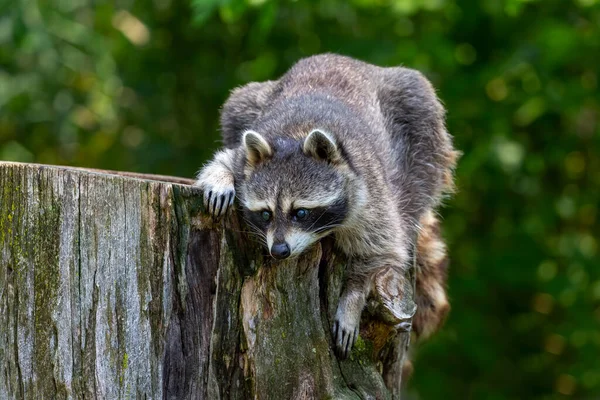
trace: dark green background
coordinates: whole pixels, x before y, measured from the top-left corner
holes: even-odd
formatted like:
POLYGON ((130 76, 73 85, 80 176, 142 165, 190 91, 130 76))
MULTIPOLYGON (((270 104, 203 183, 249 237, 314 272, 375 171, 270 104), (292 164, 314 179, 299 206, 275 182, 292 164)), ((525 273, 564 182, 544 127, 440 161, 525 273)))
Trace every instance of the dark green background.
POLYGON ((600 399, 600 272, 599 268, 600 128, 599 64, 600 60, 600 8, 597 0, 559 1, 512 0, 462 1, 438 0, 213 1, 193 0, 102 1, 80 0, 0 0, 0 159, 192 176, 219 145, 217 113, 231 88, 249 81, 275 78, 301 57, 325 51, 339 52, 381 65, 404 65, 422 70, 433 81, 448 110, 448 126, 463 154, 457 173, 459 191, 442 212, 452 258, 449 289, 453 310, 444 329, 420 348, 410 389, 420 399, 600 399))

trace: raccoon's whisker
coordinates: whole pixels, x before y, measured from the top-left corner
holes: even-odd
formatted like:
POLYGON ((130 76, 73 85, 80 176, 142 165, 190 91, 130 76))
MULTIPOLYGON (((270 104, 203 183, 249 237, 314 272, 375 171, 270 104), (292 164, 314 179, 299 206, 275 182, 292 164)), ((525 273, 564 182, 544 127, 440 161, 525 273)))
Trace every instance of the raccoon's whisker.
POLYGON ((239 230, 229 229, 230 231, 238 233, 242 233, 254 235, 258 236, 262 236, 262 234, 261 233, 250 230, 239 230))
POLYGON ((327 207, 311 225, 307 230, 310 231, 312 228, 329 209, 331 207, 327 207))
POLYGON ((268 246, 266 241, 267 240, 262 237, 258 237, 257 239, 256 237, 257 242, 266 247, 268 247, 268 246))
POLYGON ((252 237, 258 241, 258 242, 266 247, 268 247, 268 245, 265 237, 262 233, 246 230, 236 230, 230 229, 232 232, 241 233, 252 235, 252 237))
POLYGON ((267 241, 265 235, 259 232, 253 232, 252 234, 260 240, 260 242, 266 245, 267 245, 267 241))
POLYGON ((251 232, 259 238, 261 243, 266 247, 268 247, 268 242, 265 235, 264 234, 257 226, 247 219, 243 217, 243 219, 246 223, 254 232, 251 232))
POLYGON ((341 223, 335 223, 321 227, 317 228, 319 229, 314 230, 314 233, 321 233, 328 230, 335 228, 342 225, 341 223))
POLYGON ((266 247, 268 246, 267 241, 264 235, 260 233, 254 232, 246 232, 244 233, 249 233, 253 235, 253 239, 254 238, 259 242, 266 247))
POLYGON ((258 233, 262 234, 262 232, 259 227, 254 224, 250 221, 245 218, 244 219, 244 220, 248 226, 254 230, 258 233))
POLYGON ((250 220, 245 217, 242 217, 242 218, 248 225, 256 228, 256 224, 255 226, 250 220))

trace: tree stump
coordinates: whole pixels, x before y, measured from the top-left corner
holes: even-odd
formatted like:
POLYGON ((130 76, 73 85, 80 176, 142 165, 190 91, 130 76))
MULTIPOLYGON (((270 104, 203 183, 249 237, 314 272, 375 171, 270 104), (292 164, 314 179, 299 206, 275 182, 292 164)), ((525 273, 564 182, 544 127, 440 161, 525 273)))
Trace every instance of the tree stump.
POLYGON ((36 165, 0 162, 0 399, 8 399, 302 399, 399 399, 400 372, 410 334, 394 328, 408 325, 414 312, 411 285, 401 288, 384 273, 377 282, 379 288, 363 316, 361 335, 349 359, 340 362, 333 353, 330 328, 343 281, 345 260, 337 259, 330 241, 323 241, 298 259, 276 262, 266 255, 234 212, 224 222, 216 224, 203 214, 201 193, 184 179, 36 165))

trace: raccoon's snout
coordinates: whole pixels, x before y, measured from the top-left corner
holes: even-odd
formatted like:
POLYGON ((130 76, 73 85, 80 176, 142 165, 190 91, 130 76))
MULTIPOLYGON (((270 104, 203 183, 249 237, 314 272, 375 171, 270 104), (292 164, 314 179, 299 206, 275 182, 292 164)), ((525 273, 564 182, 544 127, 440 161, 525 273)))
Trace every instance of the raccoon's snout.
POLYGON ((270 250, 271 255, 277 259, 284 259, 290 256, 291 252, 289 245, 285 242, 281 242, 283 243, 275 243, 271 248, 271 252, 270 250))

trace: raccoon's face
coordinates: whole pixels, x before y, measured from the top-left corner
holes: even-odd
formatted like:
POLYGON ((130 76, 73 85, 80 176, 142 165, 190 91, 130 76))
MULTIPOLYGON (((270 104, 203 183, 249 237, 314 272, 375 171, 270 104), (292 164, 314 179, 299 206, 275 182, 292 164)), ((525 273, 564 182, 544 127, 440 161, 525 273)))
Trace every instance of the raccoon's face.
POLYGON ((343 223, 348 211, 347 179, 340 165, 343 159, 337 145, 331 136, 319 130, 314 130, 302 141, 281 138, 270 144, 258 133, 251 131, 245 132, 243 141, 246 151, 247 161, 244 180, 241 192, 245 218, 248 223, 259 235, 272 256, 279 259, 296 256, 300 254, 311 245, 334 230, 343 223))

